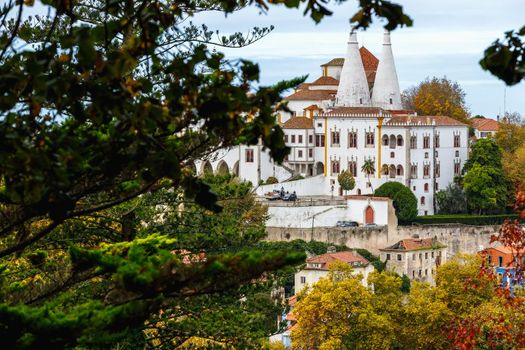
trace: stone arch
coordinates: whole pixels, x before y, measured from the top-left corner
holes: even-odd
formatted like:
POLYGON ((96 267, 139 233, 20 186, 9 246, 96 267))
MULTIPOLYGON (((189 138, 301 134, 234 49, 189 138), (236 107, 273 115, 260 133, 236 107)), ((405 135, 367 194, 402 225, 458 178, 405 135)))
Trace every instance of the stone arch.
POLYGON ((404 141, 402 135, 398 135, 397 138, 397 146, 403 146, 404 141))
POLYGON ((396 166, 392 164, 389 167, 389 177, 391 178, 395 178, 396 174, 396 166))
POLYGON ((222 160, 218 163, 216 171, 218 175, 225 175, 229 174, 230 171, 228 166, 226 162, 223 160, 222 160))
POLYGON ((404 174, 404 170, 402 165, 398 165, 396 169, 396 175, 399 176, 403 176, 404 174))
POLYGON ((364 215, 364 223, 366 224, 370 224, 374 223, 374 209, 369 205, 365 208, 364 215))
POLYGON ((389 175, 389 168, 387 164, 383 164, 382 167, 381 171, 382 175, 389 175))
POLYGON ((324 164, 321 162, 317 162, 316 165, 316 175, 323 174, 324 174, 324 164))
POLYGON ((233 174, 238 177, 239 177, 239 161, 237 160, 234 164, 232 170, 233 174))
POLYGON ((395 148, 396 146, 397 140, 395 135, 390 135, 389 142, 389 147, 391 148, 395 148))
POLYGON ((213 174, 213 168, 210 162, 206 160, 201 165, 201 174, 206 174, 208 173, 213 174))
POLYGON ((383 135, 382 140, 382 145, 384 146, 388 146, 389 144, 389 139, 388 135, 384 134, 386 135, 383 135))

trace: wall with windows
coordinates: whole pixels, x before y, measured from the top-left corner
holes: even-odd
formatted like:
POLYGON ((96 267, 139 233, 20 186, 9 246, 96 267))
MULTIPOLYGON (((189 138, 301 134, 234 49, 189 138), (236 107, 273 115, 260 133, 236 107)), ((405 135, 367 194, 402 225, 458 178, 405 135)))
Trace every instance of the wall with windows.
POLYGON ((422 281, 434 284, 434 275, 437 267, 441 264, 447 261, 447 252, 446 248, 441 248, 437 249, 423 249, 411 251, 401 251, 387 250, 381 251, 380 256, 381 261, 386 261, 386 271, 393 271, 401 275, 406 275, 412 280, 422 281))

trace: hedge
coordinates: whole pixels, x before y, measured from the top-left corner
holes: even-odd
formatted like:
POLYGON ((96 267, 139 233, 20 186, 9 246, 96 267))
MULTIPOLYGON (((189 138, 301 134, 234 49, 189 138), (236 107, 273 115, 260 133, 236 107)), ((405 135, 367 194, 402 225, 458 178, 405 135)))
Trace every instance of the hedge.
POLYGON ((498 225, 503 223, 507 219, 511 219, 513 220, 519 217, 515 214, 484 215, 473 215, 457 214, 455 215, 445 215, 423 216, 419 216, 412 220, 412 223, 427 224, 436 224, 457 223, 469 225, 498 225))

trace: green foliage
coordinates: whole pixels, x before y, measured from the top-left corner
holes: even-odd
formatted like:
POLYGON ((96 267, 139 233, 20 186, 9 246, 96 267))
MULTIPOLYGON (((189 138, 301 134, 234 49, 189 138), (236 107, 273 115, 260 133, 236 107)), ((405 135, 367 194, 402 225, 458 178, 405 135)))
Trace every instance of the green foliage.
POLYGON ((403 293, 408 294, 410 291, 411 282, 409 277, 404 274, 401 276, 402 283, 400 288, 403 293))
POLYGON ((466 194, 460 186, 454 184, 450 184, 447 188, 436 193, 435 195, 437 210, 439 214, 463 214, 467 213, 468 208, 466 194))
POLYGON ((338 175, 338 182, 340 186, 344 191, 348 191, 352 190, 355 186, 355 180, 351 173, 349 171, 345 170, 338 175))
POLYGON ((459 223, 469 225, 501 225, 505 220, 509 219, 513 220, 519 218, 514 214, 485 215, 460 215, 442 215, 424 216, 420 216, 416 217, 413 221, 414 223, 425 224, 436 224, 459 223))
POLYGON ((464 170, 468 172, 476 163, 483 167, 488 167, 502 168, 502 154, 501 150, 495 140, 491 138, 485 138, 476 141, 471 147, 469 158, 464 166, 464 170))
POLYGON ((277 184, 279 182, 277 178, 273 176, 271 176, 266 180, 266 184, 277 184))
POLYGON ((387 182, 376 189, 373 196, 391 197, 398 219, 402 222, 411 222, 417 215, 417 200, 415 196, 409 188, 397 182, 387 182))

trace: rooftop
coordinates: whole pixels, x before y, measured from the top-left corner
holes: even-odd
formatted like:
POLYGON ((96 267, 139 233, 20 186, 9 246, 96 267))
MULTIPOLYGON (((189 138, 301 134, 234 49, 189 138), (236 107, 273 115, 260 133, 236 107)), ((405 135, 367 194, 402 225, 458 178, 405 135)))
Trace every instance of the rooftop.
POLYGON ((499 127, 499 123, 495 120, 486 118, 473 118, 472 120, 471 118, 472 126, 472 127, 480 131, 498 131, 499 127))
POLYGON ((405 239, 401 240, 393 245, 383 249, 379 249, 382 251, 409 251, 431 249, 442 248, 446 247, 436 240, 432 238, 423 239, 417 238, 412 238, 410 239, 405 239))
POLYGON ((308 85, 339 85, 339 81, 336 79, 330 76, 322 76, 308 85))
POLYGON ((336 91, 334 90, 299 90, 287 97, 284 98, 289 101, 296 100, 309 100, 316 101, 331 100, 335 99, 336 91))
POLYGON ((337 261, 341 261, 357 267, 366 266, 369 264, 369 261, 360 255, 354 252, 348 251, 342 252, 328 253, 312 257, 306 260, 307 264, 306 269, 328 270, 331 264, 337 261), (318 264, 320 266, 313 267, 314 264, 318 264))
POLYGON ((387 126, 427 126, 431 125, 442 126, 468 126, 466 124, 447 116, 393 116, 389 121, 384 124, 387 126))
POLYGON ((312 129, 313 127, 313 120, 309 118, 303 117, 291 117, 290 119, 285 122, 282 126, 283 129, 312 129))

